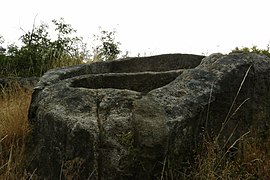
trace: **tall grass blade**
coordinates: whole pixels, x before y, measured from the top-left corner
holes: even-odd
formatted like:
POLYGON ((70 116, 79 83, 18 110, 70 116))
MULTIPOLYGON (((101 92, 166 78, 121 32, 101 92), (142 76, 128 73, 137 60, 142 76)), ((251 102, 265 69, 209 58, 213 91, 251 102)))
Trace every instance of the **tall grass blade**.
POLYGON ((246 79, 248 74, 250 70, 253 65, 252 63, 247 70, 240 85, 232 103, 229 110, 223 123, 222 122, 222 126, 216 138, 216 140, 218 140, 221 134, 228 122, 230 118, 231 112, 234 106, 240 92, 246 79))

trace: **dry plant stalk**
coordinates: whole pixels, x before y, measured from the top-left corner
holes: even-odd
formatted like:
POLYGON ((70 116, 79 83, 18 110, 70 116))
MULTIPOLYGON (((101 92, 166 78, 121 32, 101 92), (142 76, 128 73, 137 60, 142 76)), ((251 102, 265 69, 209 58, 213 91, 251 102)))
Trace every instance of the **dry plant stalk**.
MULTIPOLYGON (((270 179, 270 152, 269 147, 270 143, 270 137, 268 137, 263 143, 256 130, 252 129, 244 134, 236 140, 226 149, 224 148, 227 144, 234 133, 236 127, 224 145, 219 145, 218 140, 227 123, 249 99, 250 98, 245 99, 236 109, 232 114, 232 112, 236 101, 249 72, 253 64, 251 64, 245 74, 235 97, 231 105, 228 113, 217 136, 213 139, 209 139, 209 136, 204 140, 203 145, 204 153, 197 156, 196 163, 196 167, 193 172, 192 171, 194 179, 203 179, 207 180, 224 179, 252 179, 256 178, 261 179, 270 179), (233 158, 230 157, 230 149, 234 149, 237 151, 232 154, 233 158)), ((212 94, 210 94, 209 102, 210 102, 212 94)), ((208 109, 209 112, 209 106, 208 109)), ((207 116, 208 119, 208 113, 207 116)))
POLYGON ((30 103, 32 91, 28 89, 21 87, 18 83, 14 82, 7 87, 0 87, 0 140, 0 179, 24 179, 24 173, 23 163, 25 152, 25 143, 27 135, 30 130, 28 120, 28 111, 30 103))

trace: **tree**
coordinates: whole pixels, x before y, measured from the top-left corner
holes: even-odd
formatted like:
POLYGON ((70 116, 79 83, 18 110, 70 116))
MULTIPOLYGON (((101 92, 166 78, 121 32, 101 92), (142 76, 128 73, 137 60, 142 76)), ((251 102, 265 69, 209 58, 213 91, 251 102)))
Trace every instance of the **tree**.
POLYGON ((83 42, 82 38, 78 37, 72 34, 76 32, 70 24, 65 23, 64 19, 62 18, 59 20, 52 20, 55 27, 55 31, 57 34, 57 39, 55 40, 51 39, 48 32, 49 26, 44 23, 40 23, 42 24, 36 27, 34 23, 32 30, 27 32, 20 38, 23 44, 16 56, 18 60, 19 67, 24 69, 25 71, 21 73, 25 76, 33 75, 40 76, 44 74, 47 70, 58 67, 71 65, 78 64, 82 63, 85 53, 85 45, 83 42))
MULTIPOLYGON (((75 64, 82 63, 82 59, 83 60, 88 57, 88 51, 86 48, 86 43, 83 42, 83 37, 73 36, 73 34, 77 32, 70 24, 65 23, 63 18, 59 19, 61 20, 54 20, 52 21, 56 27, 55 30, 57 33, 57 38, 58 39, 53 42, 52 42, 54 49, 54 55, 62 60, 71 58, 71 59, 76 62, 72 62, 72 64, 75 63, 75 64)), ((68 62, 65 63, 69 64, 68 62)))
POLYGON ((48 30, 49 26, 47 24, 43 23, 40 24, 42 25, 36 26, 34 23, 31 30, 27 32, 23 35, 20 38, 23 44, 19 51, 17 52, 16 57, 17 58, 19 67, 24 69, 24 72, 21 72, 21 75, 34 75, 38 76, 42 75, 47 68, 44 67, 44 64, 50 63, 46 61, 48 61, 47 53, 50 48, 50 44, 51 38, 50 40, 48 30))
POLYGON ((0 55, 4 55, 6 50, 6 49, 2 47, 2 45, 4 42, 5 41, 2 35, 0 35, 0 55))
MULTIPOLYGON (((4 41, 3 37, 0 35, 0 76, 6 76, 13 75, 25 77, 28 76, 41 76, 50 69, 65 66, 80 64, 90 59, 86 43, 83 42, 83 38, 76 36, 76 31, 71 25, 66 23, 62 17, 58 20, 52 20, 56 36, 51 37, 49 33, 49 25, 44 23, 37 25, 34 22, 31 30, 26 31, 21 28, 24 33, 20 38, 22 44, 20 48, 14 44, 9 45, 5 50, 1 45, 4 41)), ((106 31, 100 29, 100 35, 94 35, 96 45, 93 49, 93 61, 104 61, 118 58, 120 51, 119 47, 120 43, 115 40, 115 31, 106 31)))
POLYGON ((105 30, 101 30, 101 27, 100 30, 100 35, 94 35, 95 41, 99 43, 94 49, 94 54, 93 61, 103 61, 116 59, 121 52, 119 47, 121 42, 115 41, 115 37, 116 31, 112 31, 110 32, 105 30))

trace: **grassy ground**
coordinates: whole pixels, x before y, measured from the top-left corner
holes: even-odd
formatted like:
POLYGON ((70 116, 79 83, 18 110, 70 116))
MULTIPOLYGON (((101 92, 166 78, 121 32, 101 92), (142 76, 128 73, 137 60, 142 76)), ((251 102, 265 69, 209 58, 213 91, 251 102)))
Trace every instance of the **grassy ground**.
MULTIPOLYGON (((262 141, 258 137, 255 131, 250 131, 237 140, 237 142, 227 149, 225 149, 216 143, 215 140, 205 139, 203 147, 204 149, 203 153, 198 155, 188 174, 184 174, 185 179, 200 179, 205 180, 228 179, 270 179, 270 138, 267 138, 262 141)), ((2 88, 0 91, 0 179, 33 179, 33 173, 26 173, 24 166, 25 145, 27 136, 30 131, 30 127, 28 123, 28 110, 31 98, 32 91, 21 87, 14 83, 11 88, 2 88)), ((162 170, 160 179, 176 179, 172 177, 176 171, 170 167, 169 163, 165 158, 164 165, 164 169, 162 170)))
POLYGON ((188 180, 192 179, 197 180, 255 180, 259 179, 262 180, 266 180, 270 179, 270 138, 267 138, 267 140, 263 140, 257 135, 256 131, 251 131, 245 134, 229 147, 225 148, 217 143, 214 139, 205 139, 203 143, 202 152, 195 157, 195 162, 189 163, 184 170, 176 164, 174 164, 173 159, 169 160, 165 159, 163 163, 163 169, 161 173, 160 180, 166 180, 181 179, 188 180))
POLYGON ((245 134, 229 147, 225 149, 213 140, 212 141, 206 140, 204 143, 205 152, 197 156, 195 169, 193 171, 193 175, 194 179, 207 179, 211 180, 220 179, 230 179, 234 180, 249 179, 270 179, 270 139, 262 141, 254 130, 245 134))
POLYGON ((31 90, 20 87, 17 83, 12 85, 12 88, 0 88, 0 179, 26 179, 28 175, 24 171, 23 165, 25 150, 25 144, 27 136, 30 131, 30 127, 28 123, 28 110, 31 98, 31 90))

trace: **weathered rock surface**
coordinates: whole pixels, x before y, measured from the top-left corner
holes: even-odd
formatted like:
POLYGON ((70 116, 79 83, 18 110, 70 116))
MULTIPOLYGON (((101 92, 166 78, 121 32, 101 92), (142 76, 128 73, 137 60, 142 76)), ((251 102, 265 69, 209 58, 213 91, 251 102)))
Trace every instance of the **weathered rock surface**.
POLYGON ((248 53, 235 53, 230 55, 214 54, 205 58, 201 62, 202 56, 176 54, 172 55, 165 55, 143 58, 134 58, 97 63, 66 68, 50 71, 43 76, 33 94, 29 117, 33 127, 33 131, 29 140, 27 158, 30 172, 36 170, 37 175, 50 179, 56 179, 70 175, 84 179, 153 179, 159 177, 162 169, 164 157, 172 159, 180 166, 191 159, 200 145, 202 134, 207 133, 213 136, 218 136, 220 143, 224 143, 233 132, 232 141, 248 131, 251 127, 256 129, 263 134, 267 133, 269 129, 270 109, 270 59, 264 56, 248 53))
MULTIPOLYGON (((230 139, 229 144, 233 142, 242 135, 247 132, 252 128, 265 135, 269 132, 270 104, 270 59, 264 56, 253 54, 236 54, 227 55, 215 54, 203 59, 201 64, 193 69, 186 70, 172 82, 166 86, 153 90, 141 99, 136 102, 137 104, 133 111, 132 120, 134 124, 135 136, 135 143, 139 148, 141 159, 143 159, 144 166, 149 167, 148 171, 153 171, 149 174, 155 174, 154 170, 149 168, 154 166, 158 158, 161 162, 165 154, 181 167, 181 163, 191 161, 193 156, 199 148, 204 131, 214 137, 218 137, 219 142, 225 145, 226 141, 230 139), (236 98, 239 87, 240 91, 236 98), (150 108, 151 111, 145 110, 150 108), (157 126, 157 123, 162 125, 157 126)), ((161 168, 157 167, 157 173, 161 168)))
POLYGON ((133 178, 137 172, 135 172, 137 168, 136 153, 133 136, 133 126, 131 122, 131 118, 134 102, 152 90, 165 85, 172 81, 183 72, 182 68, 194 68, 201 62, 202 56, 175 54, 171 54, 142 58, 130 58, 119 60, 82 65, 55 70, 50 71, 41 78, 34 92, 29 115, 31 123, 33 124, 33 130, 28 147, 29 151, 28 159, 30 172, 37 168, 37 172, 40 176, 52 179, 58 179, 60 174, 64 177, 68 177, 69 173, 82 179, 120 179, 133 178))

